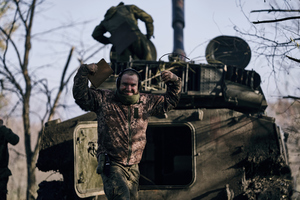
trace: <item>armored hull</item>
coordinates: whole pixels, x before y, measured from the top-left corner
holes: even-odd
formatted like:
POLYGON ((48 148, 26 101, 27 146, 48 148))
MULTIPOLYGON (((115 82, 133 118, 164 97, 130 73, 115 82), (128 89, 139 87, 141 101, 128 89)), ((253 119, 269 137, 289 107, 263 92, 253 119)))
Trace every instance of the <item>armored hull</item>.
MULTIPOLYGON (((267 106, 264 96, 260 87, 260 76, 255 72, 232 66, 211 64, 198 64, 183 62, 134 61, 125 63, 109 63, 116 72, 99 87, 114 88, 116 75, 125 68, 130 67, 134 68, 140 72, 143 78, 142 85, 142 92, 159 94, 165 92, 165 86, 159 79, 160 70, 169 69, 182 78, 182 94, 178 107, 163 116, 151 117, 147 131, 147 143, 142 160, 139 166, 141 174, 139 195, 141 199, 239 199, 273 198, 278 199, 288 199, 292 192, 292 183, 290 170, 287 161, 286 147, 283 136, 273 118, 264 115, 264 111, 267 106)), ((96 173, 97 160, 95 154, 97 146, 97 129, 96 116, 93 112, 62 122, 58 121, 48 122, 44 129, 37 166, 42 171, 56 170, 62 173, 64 180, 50 184, 59 185, 61 194, 70 199, 90 198, 99 199, 106 199, 103 190, 101 176, 96 173)), ((40 186, 39 193, 41 197, 49 188, 50 183, 43 182, 40 186)))

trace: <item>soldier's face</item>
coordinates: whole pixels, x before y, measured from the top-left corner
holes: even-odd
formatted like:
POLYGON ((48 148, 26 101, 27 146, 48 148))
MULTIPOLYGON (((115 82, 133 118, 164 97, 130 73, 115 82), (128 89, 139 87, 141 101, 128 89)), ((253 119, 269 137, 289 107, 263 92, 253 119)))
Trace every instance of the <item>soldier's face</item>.
POLYGON ((120 84, 120 88, 119 89, 122 94, 130 96, 137 94, 138 94, 138 76, 136 74, 130 75, 132 74, 124 74, 121 78, 120 84))

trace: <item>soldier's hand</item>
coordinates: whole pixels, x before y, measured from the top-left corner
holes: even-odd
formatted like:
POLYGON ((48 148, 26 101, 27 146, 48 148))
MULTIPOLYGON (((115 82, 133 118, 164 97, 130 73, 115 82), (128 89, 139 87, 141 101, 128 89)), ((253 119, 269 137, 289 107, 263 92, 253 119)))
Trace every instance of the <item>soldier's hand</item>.
POLYGON ((177 81, 178 80, 178 76, 171 72, 171 71, 166 70, 162 72, 161 71, 161 75, 162 81, 166 83, 170 81, 173 82, 177 81))
POLYGON ((90 63, 92 64, 88 64, 87 67, 89 71, 89 74, 94 75, 96 72, 98 68, 98 66, 94 63, 90 63))

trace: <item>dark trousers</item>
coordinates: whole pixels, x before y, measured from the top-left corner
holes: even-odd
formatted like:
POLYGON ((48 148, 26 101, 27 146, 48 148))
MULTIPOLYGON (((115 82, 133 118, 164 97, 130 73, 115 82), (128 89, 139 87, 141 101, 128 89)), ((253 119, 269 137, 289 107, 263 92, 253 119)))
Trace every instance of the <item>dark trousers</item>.
POLYGON ((111 162, 111 165, 109 174, 107 176, 105 173, 101 174, 104 186, 104 191, 108 200, 137 200, 138 198, 139 178, 140 174, 139 170, 138 165, 126 166, 113 162, 111 162))
POLYGON ((7 176, 8 177, 0 178, 0 200, 6 200, 7 198, 7 185, 9 177, 7 176))

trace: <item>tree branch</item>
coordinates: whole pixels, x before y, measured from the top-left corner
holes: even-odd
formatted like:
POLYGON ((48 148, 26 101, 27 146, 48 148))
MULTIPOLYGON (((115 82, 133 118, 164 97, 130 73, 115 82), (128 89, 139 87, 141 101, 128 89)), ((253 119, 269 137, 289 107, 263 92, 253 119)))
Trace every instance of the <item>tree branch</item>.
POLYGON ((300 63, 300 59, 297 59, 286 55, 286 57, 296 62, 300 63))
POLYGON ((300 97, 299 97, 288 95, 289 96, 284 96, 281 98, 287 98, 296 99, 300 99, 300 97))
POLYGON ((269 23, 271 23, 283 21, 296 19, 300 19, 300 16, 294 16, 295 17, 280 18, 282 19, 269 20, 261 21, 251 22, 254 24, 269 23))
POLYGON ((16 9, 18 12, 21 20, 24 24, 25 25, 25 29, 27 29, 26 18, 25 20, 20 9, 19 2, 19 0, 14 0, 14 2, 16 5, 16 9))
POLYGON ((23 96, 23 92, 21 87, 15 79, 11 72, 8 68, 6 62, 6 55, 8 50, 8 46, 9 40, 11 44, 12 44, 18 59, 20 65, 22 65, 21 60, 20 54, 16 45, 12 39, 11 40, 11 35, 13 31, 14 23, 15 25, 16 21, 17 12, 15 12, 13 21, 10 29, 8 33, 0 26, 0 30, 4 35, 6 38, 6 42, 5 49, 3 54, 3 58, 2 56, 1 58, 3 65, 3 67, 8 74, 7 78, 12 81, 9 81, 16 87, 22 96, 23 96))
POLYGON ((258 12, 270 12, 268 13, 273 12, 300 12, 300 10, 293 10, 279 9, 264 9, 262 10, 252 10, 251 13, 258 12))
POLYGON ((57 106, 58 101, 62 92, 64 88, 67 83, 68 82, 64 82, 65 77, 67 69, 68 69, 69 65, 74 49, 74 47, 72 47, 69 54, 66 65, 65 65, 62 75, 60 83, 60 86, 57 94, 52 107, 51 108, 49 115, 48 121, 51 120, 54 114, 55 110, 57 106))

